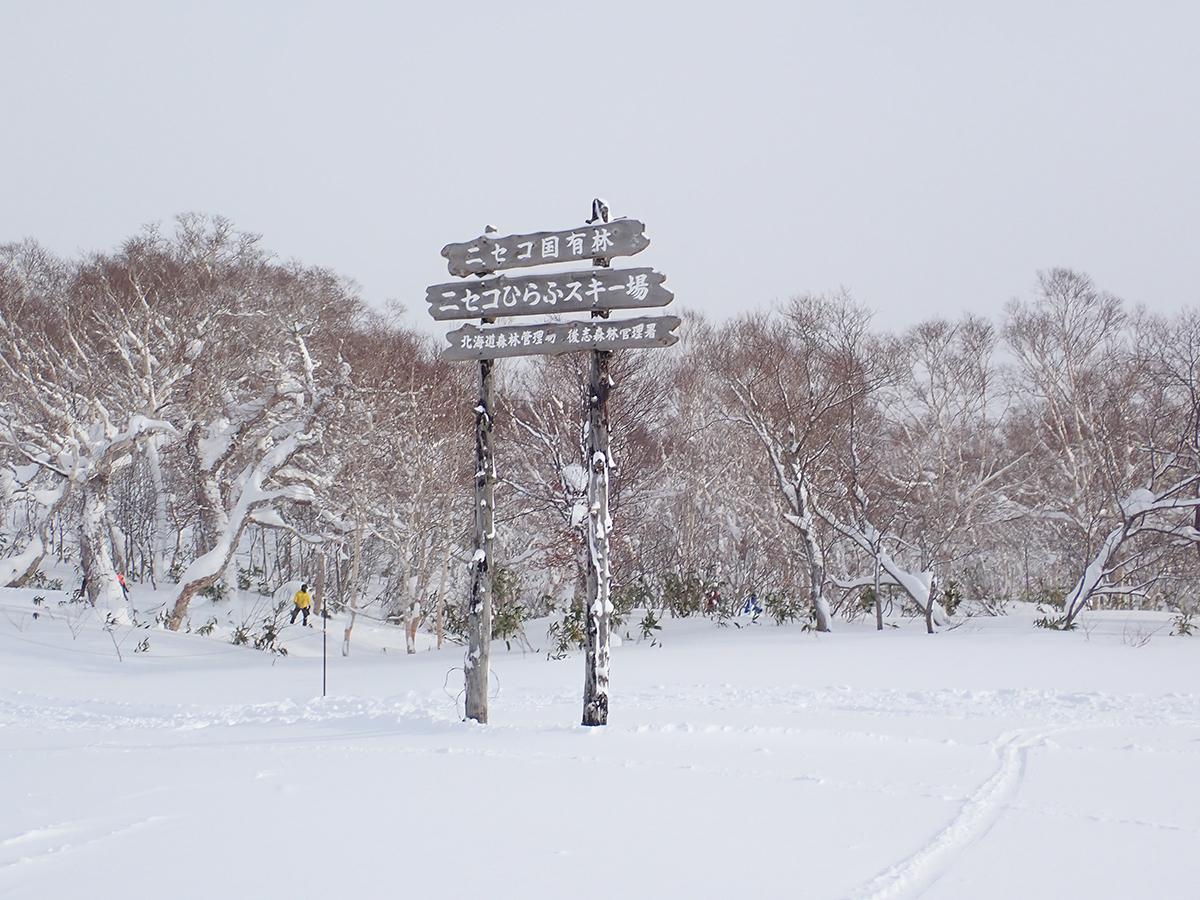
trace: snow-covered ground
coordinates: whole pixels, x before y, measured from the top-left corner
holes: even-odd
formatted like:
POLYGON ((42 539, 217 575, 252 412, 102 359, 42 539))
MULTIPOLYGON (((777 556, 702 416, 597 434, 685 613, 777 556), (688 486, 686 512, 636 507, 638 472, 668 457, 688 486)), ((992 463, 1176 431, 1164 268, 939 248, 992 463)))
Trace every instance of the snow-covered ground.
POLYGON ((1192 898, 1200 895, 1200 638, 1169 637, 1165 616, 1093 613, 1075 634, 1036 631, 1028 614, 977 620, 930 638, 914 620, 882 632, 841 623, 831 636, 763 624, 735 630, 697 621, 667 623, 661 648, 630 640, 614 650, 611 725, 600 730, 579 727, 582 663, 496 648, 491 725, 463 724, 456 701, 461 649, 403 654, 403 632, 360 622, 350 658, 340 656, 341 621, 330 626, 329 697, 321 699, 321 630, 286 629, 284 658, 193 635, 120 629, 121 662, 109 633, 55 605, 59 593, 0 590, 0 896, 16 898, 509 898, 1111 898, 1192 898), (51 614, 31 619, 35 594, 47 596, 51 614), (131 651, 147 635, 149 651, 131 651))

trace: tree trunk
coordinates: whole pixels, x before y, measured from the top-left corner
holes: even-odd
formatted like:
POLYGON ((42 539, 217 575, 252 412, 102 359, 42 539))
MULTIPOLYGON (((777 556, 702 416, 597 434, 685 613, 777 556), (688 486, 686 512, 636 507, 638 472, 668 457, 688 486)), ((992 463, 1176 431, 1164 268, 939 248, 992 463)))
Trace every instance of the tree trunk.
POLYGON ((360 519, 355 531, 353 555, 349 580, 350 614, 344 632, 342 650, 342 655, 347 657, 350 653, 351 637, 356 620, 358 604, 359 578, 362 547, 362 533, 363 527, 360 519))
POLYGON ((410 605, 405 621, 406 651, 409 654, 416 654, 416 636, 420 621, 421 607, 419 601, 414 601, 410 605))
POLYGON ((816 618, 816 630, 820 632, 830 632, 832 623, 831 610, 824 594, 825 568, 823 552, 817 537, 814 517, 807 484, 802 480, 798 480, 794 488, 796 515, 793 522, 800 532, 804 543, 809 566, 811 598, 816 618))
POLYGON ((215 584, 222 579, 229 564, 233 557, 247 520, 243 520, 242 524, 221 550, 220 546, 209 552, 215 553, 222 552, 222 559, 213 572, 189 579, 185 571, 185 580, 167 622, 168 630, 178 631, 182 625, 187 613, 191 601, 194 597, 215 584))
POLYGON ((125 550, 125 542, 124 535, 111 516, 106 513, 106 527, 110 537, 112 549, 112 557, 115 570, 129 577, 129 562, 125 550))
POLYGON ((816 616, 816 631, 821 632, 832 632, 832 618, 830 606, 824 594, 825 571, 824 567, 823 556, 818 548, 816 557, 810 553, 809 559, 810 567, 810 582, 813 606, 816 616))
POLYGON ((929 583, 929 590, 927 596, 925 607, 925 619, 928 634, 934 634, 934 605, 936 601, 937 582, 936 575, 930 572, 929 583))
POLYGON ((4 567, 1 576, 4 580, 4 587, 17 588, 23 587, 26 583, 38 570, 46 554, 45 542, 40 535, 35 534, 21 553, 15 556, 0 560, 0 566, 4 567))
MULTIPOLYGON (((196 557, 208 552, 215 544, 228 525, 228 515, 226 511, 225 500, 216 472, 210 469, 201 468, 196 473, 193 487, 198 516, 198 526, 195 537, 196 557)), ((200 448, 202 428, 197 422, 190 430, 187 438, 189 451, 194 459, 202 459, 204 455, 200 448)))
POLYGON ((447 543, 439 589, 436 604, 435 622, 436 642, 437 649, 442 649, 444 641, 444 624, 445 596, 449 572, 449 565, 451 553, 450 543, 447 543))
POLYGON ((115 620, 124 623, 129 621, 128 605, 116 577, 116 572, 110 550, 110 536, 106 527, 108 480, 107 475, 95 475, 83 484, 83 510, 80 541, 81 561, 88 602, 99 610, 111 613, 115 620))
POLYGON ((155 494, 153 533, 151 540, 151 581, 156 584, 166 578, 166 556, 169 549, 168 538, 169 527, 168 518, 168 496, 162 472, 158 443, 160 439, 156 436, 150 438, 146 446, 147 462, 155 494))
POLYGON ((55 521, 59 511, 65 504, 69 496, 71 483, 64 479, 60 484, 57 496, 38 525, 25 549, 19 554, 0 561, 2 586, 18 588, 23 586, 38 570, 42 561, 53 544, 53 533, 55 521))
POLYGON ((878 632, 884 629, 880 578, 880 566, 878 552, 876 552, 874 562, 874 594, 876 622, 878 632))
POLYGON ((609 509, 609 423, 607 402, 610 389, 609 352, 591 351, 588 397, 588 429, 587 440, 589 473, 588 498, 586 638, 585 678, 582 724, 586 726, 607 725, 609 707, 610 644, 609 639, 611 612, 610 587, 611 579, 609 538, 612 526, 609 509))
POLYGON ((1127 537, 1127 527, 1124 523, 1109 532, 1096 554, 1086 567, 1064 602, 1064 626, 1071 627, 1079 613, 1090 605, 1092 595, 1103 581, 1110 562, 1127 537))
POLYGON ((488 699, 493 596, 492 559, 494 540, 494 495, 495 469, 492 414, 494 406, 493 371, 494 361, 483 359, 480 363, 480 390, 476 413, 475 550, 472 562, 471 591, 468 610, 468 647, 464 663, 465 679, 465 717, 486 725, 488 717, 488 699))

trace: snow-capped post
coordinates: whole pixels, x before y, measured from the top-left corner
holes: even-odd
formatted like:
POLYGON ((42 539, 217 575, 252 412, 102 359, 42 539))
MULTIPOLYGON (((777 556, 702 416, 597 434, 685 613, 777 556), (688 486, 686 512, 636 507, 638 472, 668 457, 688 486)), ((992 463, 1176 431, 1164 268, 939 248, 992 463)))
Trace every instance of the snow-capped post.
MULTIPOLYGON (((611 521, 609 510, 609 434, 608 397, 611 385, 610 370, 610 352, 593 348, 590 355, 586 434, 588 469, 587 566, 587 603, 585 617, 585 674, 582 725, 590 726, 607 725, 610 652, 609 637, 611 610, 609 544, 611 521)), ((589 223, 609 222, 609 208, 599 199, 594 199, 589 223)), ((596 257, 593 266, 608 268, 608 258, 596 257)), ((608 310, 592 310, 592 318, 608 318, 608 310)))
POLYGON ((450 346, 441 353, 446 360, 480 361, 480 392, 476 410, 475 543, 468 614, 468 646, 466 664, 466 717, 486 723, 493 567, 495 458, 492 440, 493 366, 497 358, 591 350, 587 443, 589 483, 587 674, 585 681, 584 725, 606 724, 608 708, 609 536, 608 487, 609 470, 607 397, 609 353, 619 349, 665 347, 676 343, 677 316, 647 316, 605 323, 610 310, 664 307, 674 299, 661 274, 646 268, 609 270, 611 258, 634 255, 648 246, 644 223, 631 219, 610 220, 606 206, 596 199, 588 224, 567 230, 496 236, 491 228, 475 240, 447 245, 441 250, 452 276, 489 276, 506 269, 591 261, 593 269, 517 277, 503 276, 428 286, 425 297, 434 320, 481 319, 481 325, 466 324, 446 335, 450 346), (589 312, 593 321, 539 322, 525 326, 493 324, 498 317, 589 312))
MULTIPOLYGON (((468 644, 464 665, 465 681, 465 716, 484 725, 488 719, 488 700, 493 599, 492 559, 495 533, 494 516, 495 506, 494 491, 496 474, 494 454, 493 425, 494 393, 493 374, 494 360, 481 359, 479 373, 479 394, 475 412, 475 523, 470 595, 467 620, 468 644)), ((481 319, 484 326, 494 323, 494 319, 485 317, 481 319)))

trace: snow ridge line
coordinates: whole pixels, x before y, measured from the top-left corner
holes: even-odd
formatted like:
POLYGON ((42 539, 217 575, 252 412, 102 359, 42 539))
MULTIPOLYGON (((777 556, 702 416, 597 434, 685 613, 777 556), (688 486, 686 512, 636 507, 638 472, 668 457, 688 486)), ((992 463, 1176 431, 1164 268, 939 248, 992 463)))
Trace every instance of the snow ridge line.
MULTIPOLYGON (((631 691, 623 696, 623 708, 640 711, 667 710, 682 706, 701 710, 773 711, 785 706, 798 714, 819 713, 851 714, 884 718, 932 716, 962 721, 977 721, 1020 717, 1025 720, 1090 723, 1100 717, 1122 725, 1161 724, 1200 726, 1200 694, 1175 692, 1155 694, 1037 689, 855 689, 839 687, 817 688, 756 686, 752 689, 697 685, 683 690, 663 687, 652 691, 631 691)), ((510 691, 505 705, 512 710, 542 709, 555 703, 574 704, 575 695, 556 695, 549 700, 535 699, 510 691)), ((779 728, 796 728, 801 733, 811 733, 809 726, 732 725, 732 729, 772 735, 779 728)), ((677 723, 679 730, 707 728, 705 723, 677 723)), ((672 723, 648 724, 650 730, 662 729, 672 723)))
POLYGON ((881 873, 851 896, 855 900, 890 900, 908 895, 914 896, 948 870, 962 850, 982 839, 1007 808, 1022 781, 1028 751, 1048 738, 1050 734, 1061 729, 1025 730, 1006 733, 997 740, 992 749, 1000 756, 1000 764, 995 773, 966 798, 953 820, 918 851, 881 873))
POLYGON ((98 701, 19 701, 0 697, 0 727, 19 727, 32 723, 55 730, 124 730, 134 728, 190 731, 217 727, 293 725, 302 722, 313 724, 343 724, 353 721, 438 723, 441 704, 435 701, 423 703, 412 698, 392 698, 382 699, 350 698, 320 700, 298 703, 290 700, 253 704, 241 704, 207 709, 191 707, 145 706, 98 701))

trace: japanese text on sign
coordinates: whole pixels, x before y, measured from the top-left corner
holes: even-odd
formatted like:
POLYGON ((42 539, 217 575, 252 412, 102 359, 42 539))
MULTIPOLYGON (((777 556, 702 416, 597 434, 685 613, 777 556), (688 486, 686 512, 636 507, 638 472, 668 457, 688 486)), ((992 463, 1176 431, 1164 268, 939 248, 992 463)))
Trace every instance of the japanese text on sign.
POLYGON ((649 241, 644 234, 645 224, 636 220, 625 219, 607 223, 597 223, 561 232, 547 232, 501 237, 486 235, 470 242, 449 244, 443 248, 442 255, 447 258, 450 274, 462 276, 489 273, 506 269, 620 256, 633 255, 648 247, 649 241))
POLYGON ((671 302, 673 294, 662 286, 666 276, 647 268, 623 270, 597 269, 591 271, 516 278, 499 277, 493 280, 433 285, 428 288, 426 298, 434 319, 476 318, 594 310, 640 308, 664 306, 671 302))
POLYGON ((552 354, 588 349, 610 350, 670 346, 679 339, 672 332, 681 322, 676 316, 663 316, 614 321, 543 323, 527 326, 506 326, 485 328, 466 326, 446 335, 451 346, 442 354, 448 359, 476 359, 533 354, 552 354))

